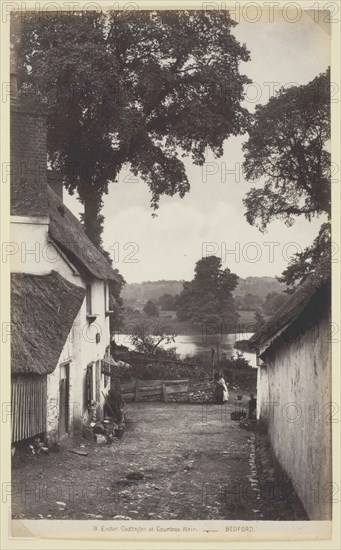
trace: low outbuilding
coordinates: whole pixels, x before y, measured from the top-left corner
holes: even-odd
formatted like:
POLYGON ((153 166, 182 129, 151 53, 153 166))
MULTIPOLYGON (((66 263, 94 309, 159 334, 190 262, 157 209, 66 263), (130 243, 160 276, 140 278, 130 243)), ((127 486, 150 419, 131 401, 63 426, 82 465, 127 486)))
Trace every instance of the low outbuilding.
POLYGON ((274 453, 285 470, 291 478, 310 519, 315 520, 331 519, 332 497, 333 493, 332 480, 332 461, 331 442, 334 408, 331 402, 331 351, 332 335, 331 312, 331 278, 321 270, 307 278, 288 299, 272 318, 250 339, 250 343, 257 352, 258 364, 257 398, 258 420, 267 428, 274 453))

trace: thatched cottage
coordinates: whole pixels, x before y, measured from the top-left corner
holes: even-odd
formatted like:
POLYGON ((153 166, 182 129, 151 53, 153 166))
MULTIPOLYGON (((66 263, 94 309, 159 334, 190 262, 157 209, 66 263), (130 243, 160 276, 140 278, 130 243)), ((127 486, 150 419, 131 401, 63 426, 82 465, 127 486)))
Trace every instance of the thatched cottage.
POLYGON ((279 461, 293 481, 299 496, 310 519, 316 520, 331 519, 332 472, 331 453, 331 428, 332 424, 331 393, 331 291, 330 276, 315 273, 308 277, 289 298, 272 319, 261 328, 250 340, 251 345, 256 348, 259 360, 257 390, 258 414, 259 421, 267 427, 272 447, 279 461))
POLYGON ((41 105, 15 93, 11 103, 11 243, 7 249, 11 259, 12 282, 11 337, 12 363, 12 438, 14 442, 41 434, 50 442, 78 432, 89 417, 91 401, 95 401, 100 408, 103 404, 102 391, 108 389, 109 378, 102 370, 102 362, 108 355, 110 347, 109 317, 111 313, 109 305, 109 283, 115 284, 119 278, 104 256, 87 237, 80 223, 62 202, 62 186, 52 178, 49 182, 55 190, 48 185, 46 142, 46 113, 41 105))

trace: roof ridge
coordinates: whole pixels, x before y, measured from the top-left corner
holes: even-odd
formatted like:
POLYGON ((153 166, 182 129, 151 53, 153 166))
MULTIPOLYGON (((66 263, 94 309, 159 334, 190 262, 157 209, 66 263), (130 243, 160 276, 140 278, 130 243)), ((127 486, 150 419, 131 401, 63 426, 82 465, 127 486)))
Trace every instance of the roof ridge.
POLYGON ((63 202, 54 190, 48 184, 48 197, 50 221, 49 229, 51 238, 65 251, 70 254, 70 260, 76 262, 87 272, 94 277, 100 279, 118 281, 118 276, 103 253, 90 239, 87 235, 81 223, 67 206, 63 202))

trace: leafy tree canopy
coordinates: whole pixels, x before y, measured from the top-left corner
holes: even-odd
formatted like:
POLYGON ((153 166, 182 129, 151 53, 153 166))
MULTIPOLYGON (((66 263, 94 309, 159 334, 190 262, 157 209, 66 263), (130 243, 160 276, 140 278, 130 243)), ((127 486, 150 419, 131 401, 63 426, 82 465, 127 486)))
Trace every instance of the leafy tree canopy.
POLYGON ((326 276, 331 272, 331 263, 333 259, 333 255, 339 253, 339 246, 335 243, 331 243, 331 226, 328 221, 327 223, 322 224, 318 235, 310 246, 301 252, 294 255, 291 261, 278 280, 285 283, 288 287, 287 292, 292 292, 296 286, 300 284, 312 273, 318 272, 326 276))
POLYGON ((304 216, 310 220, 313 216, 325 213, 330 216, 330 154, 327 148, 330 137, 330 69, 305 85, 283 88, 264 105, 257 105, 248 141, 244 144, 245 160, 243 166, 246 178, 250 181, 265 177, 265 184, 261 187, 253 188, 248 192, 244 201, 246 208, 246 218, 251 225, 257 225, 263 232, 272 220, 280 218, 288 225, 292 225, 296 216, 304 216))
POLYGON ((174 347, 165 351, 164 346, 174 343, 176 335, 171 333, 171 331, 165 326, 161 324, 159 320, 149 321, 145 320, 141 320, 134 324, 131 334, 129 338, 136 351, 150 355, 156 355, 160 353, 168 355, 174 354, 174 347))
POLYGON ((235 302, 237 309, 242 310, 255 310, 262 306, 263 301, 262 297, 259 296, 252 293, 246 293, 245 295, 241 296, 240 295, 235 297, 235 302))
POLYGON ((190 187, 182 158, 189 155, 196 165, 204 164, 206 150, 211 149, 216 157, 222 156, 224 139, 245 132, 249 124, 249 112, 240 105, 244 98, 244 85, 250 81, 238 72, 240 61, 249 61, 249 53, 245 46, 240 44, 231 32, 236 24, 226 12, 202 11, 118 12, 104 13, 98 12, 32 15, 12 19, 12 41, 19 54, 23 69, 20 76, 23 89, 40 95, 49 107, 48 130, 48 152, 52 167, 63 175, 66 188, 72 193, 76 190, 83 205, 85 230, 95 244, 100 244, 103 218, 100 214, 103 194, 107 193, 109 182, 116 180, 124 164, 148 184, 151 194, 151 207, 156 210, 161 195, 185 195, 190 187))
POLYGON ((222 328, 229 329, 235 326, 238 316, 232 294, 238 283, 238 277, 227 268, 223 270, 221 259, 215 256, 210 256, 200 259, 196 264, 194 278, 191 282, 186 282, 183 290, 179 297, 177 315, 180 320, 189 320, 195 328, 203 330, 214 327, 218 333, 222 328))
POLYGON ((158 309, 156 305, 152 300, 148 300, 145 305, 143 309, 144 313, 150 317, 155 317, 159 315, 158 309))

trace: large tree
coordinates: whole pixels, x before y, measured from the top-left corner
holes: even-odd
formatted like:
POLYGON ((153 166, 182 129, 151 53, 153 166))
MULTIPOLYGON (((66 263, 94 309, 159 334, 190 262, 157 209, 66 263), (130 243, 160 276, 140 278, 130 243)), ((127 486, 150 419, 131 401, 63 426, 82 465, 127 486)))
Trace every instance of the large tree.
POLYGON ((325 276, 329 274, 331 270, 331 262, 338 261, 337 256, 339 253, 339 244, 331 242, 331 224, 329 222, 322 224, 318 234, 313 243, 301 252, 294 255, 286 268, 278 279, 281 282, 285 283, 288 287, 287 292, 293 291, 297 285, 301 284, 310 274, 318 272, 325 276))
POLYGON ((273 219, 283 219, 287 225, 292 225, 296 216, 304 216, 308 219, 324 213, 330 216, 330 154, 328 150, 328 143, 330 139, 330 74, 329 69, 306 85, 283 88, 264 105, 257 105, 252 125, 249 131, 249 138, 243 147, 245 153, 244 170, 247 180, 261 180, 262 185, 251 189, 244 200, 246 208, 246 217, 250 224, 256 225, 263 231, 273 219))
MULTIPOLYGON (((303 216, 309 220, 314 216, 324 215, 330 220, 331 204, 331 168, 329 146, 331 129, 330 118, 330 69, 305 85, 283 88, 264 105, 257 105, 252 125, 249 131, 249 138, 243 148, 245 152, 244 170, 247 180, 261 179, 261 186, 249 190, 243 202, 246 207, 246 218, 251 225, 256 225, 263 232, 273 219, 283 219, 288 226, 292 225, 297 217, 303 216)), ((330 272, 331 249, 331 232, 329 220, 322 225, 318 235, 312 244, 301 253, 295 255, 279 280, 286 283, 291 291, 312 272, 320 269, 325 273, 330 272)))
POLYGON ((179 194, 182 198, 190 188, 182 158, 190 155, 194 164, 204 164, 206 150, 211 149, 216 157, 222 156, 224 141, 231 136, 245 132, 249 123, 249 112, 241 106, 244 97, 244 85, 250 81, 238 71, 240 62, 249 60, 249 52, 232 34, 235 23, 225 11, 196 11, 125 12, 46 13, 39 17, 34 14, 20 14, 20 28, 12 24, 12 40, 22 62, 21 82, 24 88, 40 95, 48 103, 48 152, 52 167, 62 173, 65 185, 71 194, 76 190, 83 205, 85 230, 93 242, 100 245, 103 219, 100 213, 104 194, 108 192, 108 183, 116 180, 124 164, 149 185, 151 195, 151 207, 156 210, 161 195, 179 194))
POLYGON ((193 281, 184 283, 184 288, 178 299, 178 308, 177 315, 180 320, 189 320, 194 328, 202 330, 206 332, 231 330, 235 327, 238 316, 232 293, 238 283, 238 277, 227 268, 223 270, 221 259, 215 256, 209 256, 200 260, 196 263, 193 281))

